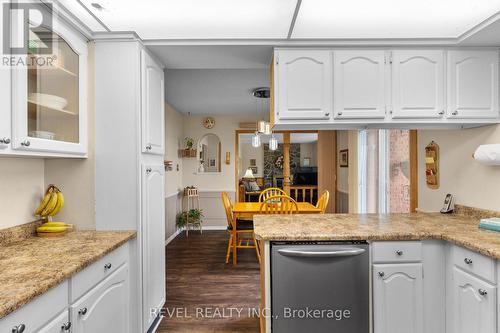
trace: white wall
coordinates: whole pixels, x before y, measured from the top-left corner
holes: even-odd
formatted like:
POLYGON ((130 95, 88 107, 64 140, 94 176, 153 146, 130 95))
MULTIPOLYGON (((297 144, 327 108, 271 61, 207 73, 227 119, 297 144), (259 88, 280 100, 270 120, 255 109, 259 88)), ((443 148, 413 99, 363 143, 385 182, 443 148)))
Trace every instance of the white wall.
POLYGON ((183 161, 178 154, 178 149, 182 148, 184 144, 183 124, 184 120, 184 116, 168 104, 166 102, 165 131, 165 160, 173 161, 173 171, 165 171, 165 194, 168 196, 175 193, 183 188, 182 178, 183 168, 183 161), (177 172, 177 165, 179 166, 179 170, 177 172))
POLYGON ((30 222, 37 219, 33 214, 42 196, 44 189, 44 159, 12 158, 0 157, 0 211, 2 215, 0 219, 0 229, 6 228, 30 222))
POLYGON ((197 172, 199 163, 197 158, 187 158, 183 159, 183 173, 182 171, 183 186, 195 185, 202 191, 213 190, 219 191, 223 190, 228 191, 235 191, 235 130, 239 128, 239 122, 257 121, 256 115, 236 116, 235 115, 229 116, 225 115, 213 116, 216 122, 215 127, 209 130, 203 127, 202 122, 205 116, 186 116, 184 120, 184 136, 193 138, 196 142, 207 133, 213 133, 217 135, 221 141, 221 155, 222 157, 221 172, 217 173, 198 174, 197 172), (230 152, 231 156, 231 161, 229 165, 225 164, 225 156, 226 152, 230 152))
POLYGON ((500 143, 500 124, 491 126, 464 130, 418 130, 418 137, 418 205, 419 209, 426 211, 438 211, 442 206, 446 193, 453 193, 456 203, 477 208, 500 211, 500 167, 488 166, 483 165, 473 160, 472 155, 479 144, 500 143), (436 190, 428 188, 425 182, 425 166, 424 162, 425 146, 433 140, 440 146, 440 188, 436 190))
POLYGON ((301 143, 300 146, 300 166, 304 166, 303 165, 304 158, 310 158, 310 167, 316 167, 317 165, 317 142, 312 142, 314 143, 301 143))
POLYGON ((249 143, 244 142, 240 142, 240 147, 239 149, 240 157, 239 174, 239 178, 241 178, 250 166, 250 159, 255 159, 258 173, 253 175, 256 177, 263 177, 264 159, 264 149, 262 144, 260 148, 255 148, 249 143))

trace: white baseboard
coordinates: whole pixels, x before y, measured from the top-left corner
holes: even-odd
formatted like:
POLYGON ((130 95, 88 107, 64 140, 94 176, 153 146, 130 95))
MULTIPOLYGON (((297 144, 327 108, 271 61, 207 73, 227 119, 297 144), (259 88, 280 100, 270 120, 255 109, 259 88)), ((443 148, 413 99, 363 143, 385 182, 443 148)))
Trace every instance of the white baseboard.
POLYGON ((166 246, 174 239, 184 230, 182 229, 177 229, 176 232, 166 239, 165 243, 165 247, 166 246))
MULTIPOLYGON (((227 230, 227 226, 202 226, 202 230, 205 231, 222 231, 227 230)), ((177 229, 176 232, 166 239, 165 243, 165 247, 181 233, 186 230, 184 229, 186 228, 180 228, 182 229, 177 229)), ((190 231, 194 231, 193 232, 197 231, 197 229, 190 229, 190 231)))

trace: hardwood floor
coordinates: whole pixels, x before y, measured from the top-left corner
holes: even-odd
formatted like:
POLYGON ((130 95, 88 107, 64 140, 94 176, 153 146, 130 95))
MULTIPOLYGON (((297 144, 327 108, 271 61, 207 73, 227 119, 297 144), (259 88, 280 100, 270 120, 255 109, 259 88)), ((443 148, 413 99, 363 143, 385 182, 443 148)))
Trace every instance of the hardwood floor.
POLYGON ((196 232, 190 233, 188 238, 182 233, 166 247, 167 261, 167 303, 165 307, 165 317, 157 331, 159 333, 181 332, 200 333, 259 332, 259 322, 257 314, 252 315, 253 310, 258 313, 260 298, 259 266, 254 249, 242 250, 238 251, 238 264, 235 268, 230 264, 225 264, 226 245, 229 237, 226 231, 204 231, 202 235, 196 232), (179 315, 171 314, 177 309, 179 315))

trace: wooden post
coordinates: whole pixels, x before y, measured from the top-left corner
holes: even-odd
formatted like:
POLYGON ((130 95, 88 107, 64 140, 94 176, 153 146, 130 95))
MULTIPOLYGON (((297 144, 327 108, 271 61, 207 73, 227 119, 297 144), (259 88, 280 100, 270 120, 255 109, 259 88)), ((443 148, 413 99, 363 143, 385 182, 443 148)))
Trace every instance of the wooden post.
POLYGON ((410 130, 410 143, 409 141, 410 148, 410 212, 414 213, 418 207, 418 143, 417 130, 410 130))
POLYGON ((283 173, 284 179, 283 186, 283 190, 288 194, 286 195, 290 195, 290 132, 287 132, 283 133, 283 150, 284 154, 283 173))
POLYGON ((337 152, 336 131, 318 131, 318 138, 317 152, 318 160, 318 199, 326 189, 330 192, 330 201, 327 206, 326 213, 336 213, 336 203, 337 187, 336 183, 337 179, 337 152))

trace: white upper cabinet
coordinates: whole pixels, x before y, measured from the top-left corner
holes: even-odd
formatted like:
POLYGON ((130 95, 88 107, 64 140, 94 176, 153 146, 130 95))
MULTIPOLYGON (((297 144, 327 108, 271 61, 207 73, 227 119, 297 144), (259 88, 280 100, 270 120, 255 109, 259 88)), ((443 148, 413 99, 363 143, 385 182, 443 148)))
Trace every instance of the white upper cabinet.
POLYGON ((450 305, 454 307, 453 312, 453 333, 468 333, 472 332, 479 333, 496 333, 496 288, 493 286, 457 268, 454 268, 453 275, 453 289, 454 301, 450 305))
POLYGON ((374 333, 423 333, 423 281, 422 264, 389 264, 385 265, 373 265, 373 289, 374 333))
POLYGON ((275 90, 277 94, 275 109, 277 114, 277 119, 329 119, 332 107, 331 100, 332 74, 332 52, 321 50, 280 50, 275 55, 275 78, 275 90))
POLYGON ((164 155, 164 115, 165 111, 164 106, 164 75, 163 70, 149 54, 143 49, 141 53, 142 63, 142 111, 141 115, 142 129, 142 152, 160 155, 164 155))
MULTIPOLYGON (((28 57, 32 65, 23 67, 19 66, 12 69, 12 149, 29 153, 36 152, 32 155, 47 156, 56 155, 60 156, 69 155, 85 156, 87 152, 87 40, 77 32, 58 16, 54 14, 53 27, 41 26, 30 30, 29 39, 18 43, 27 43, 28 57), (47 54, 43 53, 49 49, 53 49, 47 54)), ((15 32, 23 28, 23 20, 12 20, 12 27, 15 32)))
POLYGON ((385 109, 386 104, 385 101, 386 88, 385 79, 386 70, 385 61, 385 51, 348 50, 350 51, 334 51, 334 117, 337 118, 384 118, 386 114, 385 109))
POLYGON ((444 69, 444 51, 438 50, 397 50, 392 52, 392 118, 440 118, 444 116, 445 112, 444 81, 445 76, 444 69))
POLYGON ((448 51, 448 102, 447 115, 451 118, 499 118, 498 101, 499 88, 498 83, 498 64, 499 60, 498 51, 448 51))

